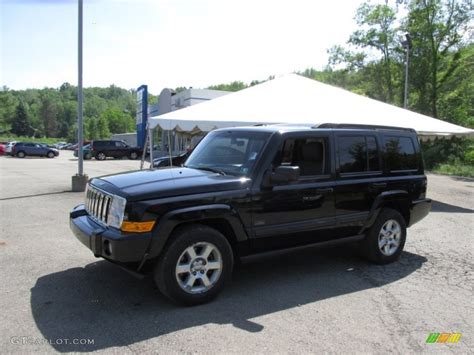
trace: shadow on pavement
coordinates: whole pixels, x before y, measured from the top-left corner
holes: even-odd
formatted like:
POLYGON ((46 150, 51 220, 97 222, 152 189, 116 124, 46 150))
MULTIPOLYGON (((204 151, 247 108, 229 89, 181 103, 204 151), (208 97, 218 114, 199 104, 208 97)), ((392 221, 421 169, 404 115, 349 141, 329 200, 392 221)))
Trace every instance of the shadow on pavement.
POLYGON ((442 202, 434 200, 433 199, 432 204, 431 212, 437 212, 458 213, 474 213, 474 210, 454 205, 449 204, 442 202))
POLYGON ((423 256, 404 252, 398 262, 384 266, 372 265, 357 257, 351 249, 344 247, 315 252, 306 250, 273 258, 267 258, 240 266, 234 273, 233 281, 214 302, 205 305, 189 308, 175 306, 163 298, 158 292, 150 278, 141 281, 133 278, 108 262, 100 261, 88 265, 51 274, 39 278, 31 291, 31 306, 35 322, 45 339, 94 339, 94 344, 85 345, 63 344, 51 344, 54 349, 61 352, 78 351, 90 351, 128 345, 187 328, 208 324, 229 324, 250 332, 260 332, 264 327, 251 319, 257 317, 342 295, 382 286, 402 279, 420 268, 426 260, 423 256))

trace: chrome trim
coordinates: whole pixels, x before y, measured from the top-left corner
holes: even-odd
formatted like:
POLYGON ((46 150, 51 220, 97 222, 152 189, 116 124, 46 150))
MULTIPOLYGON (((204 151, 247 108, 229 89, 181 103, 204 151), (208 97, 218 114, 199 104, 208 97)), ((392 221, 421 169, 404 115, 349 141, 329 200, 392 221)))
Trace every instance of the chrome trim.
POLYGON ((85 198, 85 206, 86 210, 92 219, 100 224, 107 226, 108 215, 113 199, 113 195, 102 190, 94 186, 89 184, 85 198))

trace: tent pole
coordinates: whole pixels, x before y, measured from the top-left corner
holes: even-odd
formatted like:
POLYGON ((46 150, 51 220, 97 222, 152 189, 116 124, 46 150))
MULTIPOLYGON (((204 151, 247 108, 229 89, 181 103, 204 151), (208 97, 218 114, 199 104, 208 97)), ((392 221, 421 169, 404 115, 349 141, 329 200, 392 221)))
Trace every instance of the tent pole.
POLYGON ((172 162, 171 149, 171 143, 170 130, 168 130, 168 148, 169 160, 170 166, 173 166, 172 162))
MULTIPOLYGON (((146 156, 146 152, 148 144, 148 135, 147 135, 143 149, 140 165, 140 170, 143 170, 145 158, 146 156)), ((148 129, 148 125, 149 125, 147 121, 147 131, 148 129)))
POLYGON ((153 132, 151 127, 150 124, 147 124, 148 128, 148 133, 150 149, 150 169, 152 169, 154 168, 153 159, 153 132))

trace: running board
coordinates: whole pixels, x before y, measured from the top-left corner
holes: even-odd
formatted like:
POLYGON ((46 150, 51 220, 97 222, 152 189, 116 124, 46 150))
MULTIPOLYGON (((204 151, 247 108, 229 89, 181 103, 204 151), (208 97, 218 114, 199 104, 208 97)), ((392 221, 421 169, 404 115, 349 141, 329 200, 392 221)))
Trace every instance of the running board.
POLYGON ((261 258, 270 257, 274 257, 280 255, 303 250, 310 249, 317 249, 339 245, 359 241, 365 239, 365 234, 360 234, 362 235, 358 235, 326 241, 307 244, 300 246, 293 247, 280 249, 264 252, 252 254, 240 258, 241 262, 252 261, 261 258))

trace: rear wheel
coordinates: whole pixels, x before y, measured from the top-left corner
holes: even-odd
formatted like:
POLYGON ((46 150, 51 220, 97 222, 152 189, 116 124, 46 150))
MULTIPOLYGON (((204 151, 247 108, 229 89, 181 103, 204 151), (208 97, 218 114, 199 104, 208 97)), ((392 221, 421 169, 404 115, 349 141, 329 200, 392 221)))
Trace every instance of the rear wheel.
POLYGON ((24 158, 26 156, 25 152, 21 151, 20 151, 16 154, 18 158, 24 158))
POLYGON ((139 157, 138 156, 137 152, 131 152, 129 156, 129 157, 131 160, 135 160, 139 157))
POLYGON ((105 160, 106 158, 106 157, 105 153, 101 152, 99 152, 98 154, 97 152, 96 159, 99 160, 105 160))
POLYGON ((51 151, 47 153, 47 157, 50 158, 54 158, 55 156, 54 152, 51 152, 51 151))
POLYGON ((173 301, 187 305, 195 305, 205 303, 216 297, 230 277, 233 265, 233 255, 231 247, 227 239, 217 230, 201 225, 194 225, 179 230, 171 236, 171 242, 164 250, 154 270, 154 279, 161 293, 173 301))
POLYGON ((404 219, 398 211, 391 209, 383 209, 380 213, 372 227, 368 231, 365 239, 362 243, 363 251, 369 260, 377 264, 388 264, 398 259, 403 250, 406 239, 406 224, 404 219))
POLYGON ((86 153, 84 156, 85 161, 86 160, 90 160, 92 157, 90 153, 86 153))

